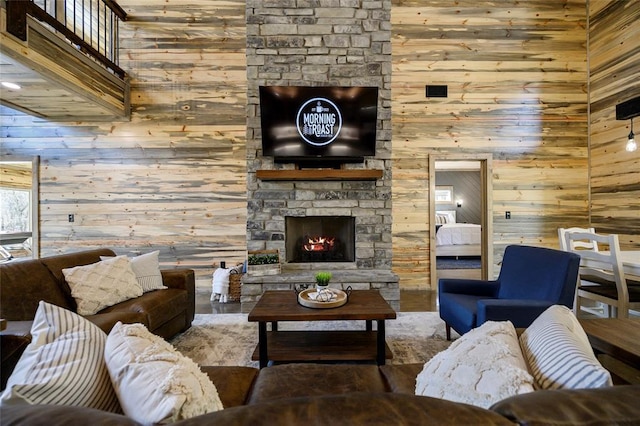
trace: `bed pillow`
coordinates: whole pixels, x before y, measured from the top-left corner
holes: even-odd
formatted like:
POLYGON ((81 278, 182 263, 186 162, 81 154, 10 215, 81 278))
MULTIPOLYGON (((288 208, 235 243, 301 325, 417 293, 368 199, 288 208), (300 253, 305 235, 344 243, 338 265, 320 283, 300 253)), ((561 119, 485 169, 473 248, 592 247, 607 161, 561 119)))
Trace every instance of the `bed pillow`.
POLYGON ((440 225, 449 223, 449 218, 447 214, 437 213, 436 214, 436 224, 440 224, 440 225))
MULTIPOLYGON (((159 251, 157 250, 152 252, 129 258, 133 270, 137 280, 141 287, 144 293, 160 289, 166 289, 167 287, 163 285, 162 277, 159 265, 159 251)), ((101 260, 111 259, 111 257, 101 256, 101 260)))
POLYGON ((571 389, 608 387, 612 385, 611 375, 599 362, 595 356, 585 333, 572 311, 563 305, 555 305, 550 307, 537 318, 520 336, 520 344, 530 372, 534 376, 536 387, 542 389, 571 389))
POLYGON ((105 358, 114 388, 124 412, 129 417, 143 424, 168 423, 223 409, 216 387, 192 360, 179 353, 165 340, 151 333, 141 324, 123 324, 119 322, 113 328, 108 336, 105 351, 105 358))
POLYGON ((488 321, 460 337, 445 350, 439 353, 426 363, 416 379, 416 395, 429 396, 488 408, 496 402, 511 396, 534 391, 533 378, 527 371, 518 342, 518 338, 513 324, 508 321, 498 322, 488 321))
POLYGON ((23 353, 9 379, 1 400, 2 404, 37 404, 68 405, 88 407, 111 412, 121 412, 103 356, 107 335, 98 327, 81 316, 60 307, 40 301, 31 329, 32 340, 23 353))
POLYGON ((64 269, 62 271, 71 289, 71 293, 77 304, 77 312, 81 315, 92 315, 107 307, 142 295, 143 291, 137 280, 129 259, 124 256, 119 256, 88 265, 64 269))

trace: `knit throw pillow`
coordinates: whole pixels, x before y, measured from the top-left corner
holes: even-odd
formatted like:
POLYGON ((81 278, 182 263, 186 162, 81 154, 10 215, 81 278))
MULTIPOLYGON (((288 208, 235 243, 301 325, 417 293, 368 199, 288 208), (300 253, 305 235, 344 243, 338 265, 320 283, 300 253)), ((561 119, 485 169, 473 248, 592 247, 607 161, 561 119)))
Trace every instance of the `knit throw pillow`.
POLYGON ((143 424, 168 423, 223 409, 216 387, 192 360, 179 353, 165 340, 151 333, 141 324, 128 324, 116 323, 108 337, 105 352, 106 363, 117 395, 125 415, 143 424))
MULTIPOLYGON (((161 272, 159 266, 159 251, 157 250, 152 252, 140 255, 129 259, 137 280, 141 287, 144 293, 160 289, 166 289, 167 287, 163 284, 161 272)), ((101 260, 106 260, 113 257, 109 257, 101 256, 101 260)))
POLYGON ((107 307, 142 295, 143 291, 137 280, 129 259, 123 256, 118 256, 88 265, 64 269, 62 271, 71 289, 71 293, 77 304, 77 312, 81 315, 92 315, 107 307))
POLYGON ((430 396, 487 408, 496 402, 514 395, 533 391, 533 379, 528 372, 519 346, 516 330, 510 321, 498 322, 488 321, 479 327, 468 332, 451 344, 449 348, 439 353, 426 363, 416 379, 416 395, 430 396))

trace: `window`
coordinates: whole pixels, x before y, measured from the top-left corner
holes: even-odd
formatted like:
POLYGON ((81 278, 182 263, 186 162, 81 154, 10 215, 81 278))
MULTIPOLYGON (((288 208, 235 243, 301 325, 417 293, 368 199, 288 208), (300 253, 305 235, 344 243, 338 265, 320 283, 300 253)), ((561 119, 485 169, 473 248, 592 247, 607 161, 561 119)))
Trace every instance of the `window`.
POLYGON ((454 197, 453 194, 453 186, 436 186, 435 193, 435 200, 436 204, 453 204, 454 197))
POLYGON ((0 232, 5 233, 27 232, 31 230, 31 191, 27 190, 15 189, 0 187, 0 210, 1 214, 0 221, 0 232))

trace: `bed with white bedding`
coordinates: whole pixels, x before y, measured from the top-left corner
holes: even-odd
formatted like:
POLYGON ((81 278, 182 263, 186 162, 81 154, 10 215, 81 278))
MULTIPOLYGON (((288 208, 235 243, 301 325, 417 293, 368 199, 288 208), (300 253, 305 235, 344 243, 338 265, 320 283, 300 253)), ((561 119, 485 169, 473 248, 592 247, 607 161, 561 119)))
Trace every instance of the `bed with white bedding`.
POLYGON ((481 226, 477 224, 457 223, 455 211, 436 211, 436 256, 481 256, 481 226))

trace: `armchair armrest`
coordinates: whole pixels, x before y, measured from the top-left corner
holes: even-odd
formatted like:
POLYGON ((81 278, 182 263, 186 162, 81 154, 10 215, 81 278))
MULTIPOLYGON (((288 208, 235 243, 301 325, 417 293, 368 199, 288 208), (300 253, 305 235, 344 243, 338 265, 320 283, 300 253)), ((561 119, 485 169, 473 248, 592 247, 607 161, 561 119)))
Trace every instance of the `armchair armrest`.
POLYGON ((479 296, 496 297, 499 289, 499 283, 496 281, 491 281, 468 279, 443 278, 439 280, 439 287, 438 289, 440 293, 449 293, 479 296))
POLYGON ((503 321, 507 320, 511 321, 516 328, 522 328, 527 327, 543 312, 554 303, 548 301, 521 299, 487 299, 477 301, 477 320, 479 325, 487 321, 503 321))

